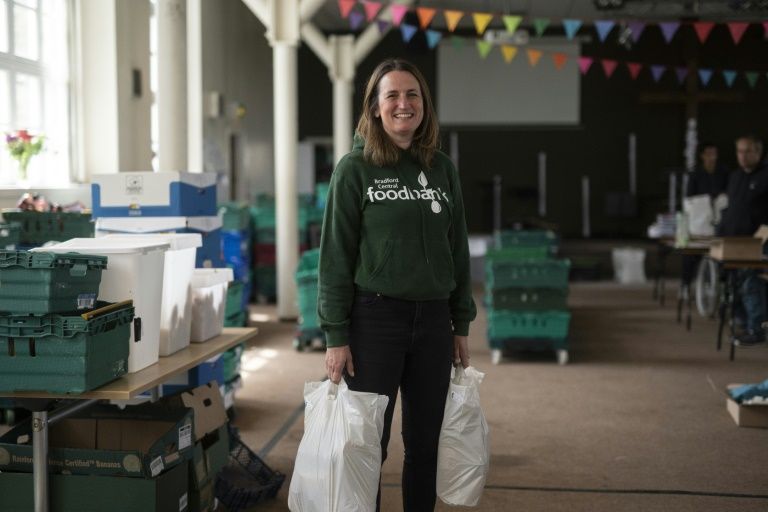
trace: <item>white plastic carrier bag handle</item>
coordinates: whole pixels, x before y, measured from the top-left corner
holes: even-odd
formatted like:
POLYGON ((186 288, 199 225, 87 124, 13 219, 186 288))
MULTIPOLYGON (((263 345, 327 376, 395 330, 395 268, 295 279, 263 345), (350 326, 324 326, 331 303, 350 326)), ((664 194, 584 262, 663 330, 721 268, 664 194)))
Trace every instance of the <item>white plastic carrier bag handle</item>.
POLYGON ((459 365, 453 369, 446 402, 438 449, 436 489, 437 495, 442 501, 450 505, 476 506, 481 498, 489 468, 490 451, 488 426, 480 404, 479 393, 479 386, 485 375, 473 367, 463 368, 459 365))
POLYGON ((388 402, 388 396, 371 393, 351 391, 343 379, 337 386, 329 380, 318 382, 306 382, 304 388, 305 410, 305 430, 299 446, 289 490, 288 505, 291 512, 375 512, 381 467, 381 438, 384 422, 384 415, 388 402))

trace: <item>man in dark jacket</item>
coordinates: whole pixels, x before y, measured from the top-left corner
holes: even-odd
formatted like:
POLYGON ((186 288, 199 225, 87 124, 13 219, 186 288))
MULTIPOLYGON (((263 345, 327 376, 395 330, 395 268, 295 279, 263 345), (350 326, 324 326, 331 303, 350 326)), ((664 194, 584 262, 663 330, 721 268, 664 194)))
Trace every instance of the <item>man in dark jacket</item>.
MULTIPOLYGON (((745 135, 736 139, 736 149, 739 168, 731 173, 727 187, 728 206, 724 213, 719 231, 721 236, 752 236, 762 224, 768 224, 768 165, 762 161, 762 143, 755 135, 745 135)), ((740 270, 737 274, 737 291, 743 311, 743 319, 746 330, 734 341, 738 345, 745 346, 766 343, 766 333, 762 323, 766 321, 766 294, 765 283, 755 270, 740 270)))

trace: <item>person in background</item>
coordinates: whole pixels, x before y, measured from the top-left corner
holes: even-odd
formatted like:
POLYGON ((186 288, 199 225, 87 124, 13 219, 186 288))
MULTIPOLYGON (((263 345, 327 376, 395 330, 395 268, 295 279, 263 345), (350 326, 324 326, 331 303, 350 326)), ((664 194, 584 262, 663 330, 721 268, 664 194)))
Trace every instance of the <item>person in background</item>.
MULTIPOLYGON (((745 135, 736 139, 736 149, 738 168, 731 173, 727 188, 728 206, 723 215, 719 230, 720 236, 753 236, 760 226, 768 223, 768 165, 762 161, 763 144, 755 135, 745 135)), ((734 343, 741 346, 747 346, 765 343, 766 333, 763 324, 766 320, 766 285, 755 269, 737 270, 736 281, 738 299, 734 323, 743 325, 744 331, 737 335, 734 343)))
POLYGON ((438 150, 438 124, 425 79, 415 66, 401 59, 387 59, 375 68, 366 86, 361 114, 351 152, 341 159, 332 174, 320 242, 318 312, 327 343, 325 365, 329 378, 337 384, 343 376, 351 390, 378 393, 389 397, 381 443, 382 461, 386 458, 392 418, 399 389, 402 401, 402 434, 405 451, 402 484, 403 511, 408 512, 429 512, 435 508, 437 450, 452 364, 469 365, 468 329, 477 312, 471 293, 468 241, 461 188, 457 171, 448 156, 438 150))

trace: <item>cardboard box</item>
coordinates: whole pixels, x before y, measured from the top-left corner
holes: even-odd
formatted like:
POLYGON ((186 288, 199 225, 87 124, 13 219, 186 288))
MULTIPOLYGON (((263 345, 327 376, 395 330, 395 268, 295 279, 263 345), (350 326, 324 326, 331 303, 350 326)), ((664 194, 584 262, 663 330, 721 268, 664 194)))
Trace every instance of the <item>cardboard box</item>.
MULTIPOLYGON (((727 409, 737 425, 741 427, 768 428, 768 405, 743 405, 738 403, 729 396, 727 397, 727 409)), ((743 385, 741 384, 729 384, 726 388, 730 389, 743 385)))
POLYGON ((713 239, 710 248, 710 256, 714 259, 720 260, 741 261, 753 261, 762 259, 762 242, 759 238, 751 237, 726 237, 713 239))
POLYGON ((218 385, 214 382, 209 382, 193 389, 176 395, 163 397, 158 405, 170 408, 182 408, 187 407, 194 409, 194 441, 199 442, 208 434, 216 430, 227 423, 228 419, 218 385))
MULTIPOLYGON (((96 511, 123 512, 190 512, 187 473, 187 464, 179 465, 155 478, 129 478, 115 476, 49 475, 49 498, 50 512, 73 512, 96 511)), ((29 473, 18 473, 0 472, 0 509, 4 512, 28 512, 34 510, 33 475, 29 473)))
POLYGON ((760 239, 763 244, 765 244, 766 240, 768 240, 768 225, 761 225, 756 232, 755 231, 754 237, 760 239))

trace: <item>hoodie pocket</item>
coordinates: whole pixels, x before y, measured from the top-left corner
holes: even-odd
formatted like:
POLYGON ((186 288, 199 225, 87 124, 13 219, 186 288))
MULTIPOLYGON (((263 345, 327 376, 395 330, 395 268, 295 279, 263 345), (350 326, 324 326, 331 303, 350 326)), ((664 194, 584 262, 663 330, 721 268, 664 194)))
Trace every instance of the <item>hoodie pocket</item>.
MULTIPOLYGON (((379 255, 377 264, 372 269, 369 276, 369 280, 373 280, 383 269, 387 264, 390 258, 392 250, 392 240, 386 240, 383 248, 380 255, 379 255)), ((373 259, 376 261, 376 258, 373 259)))

